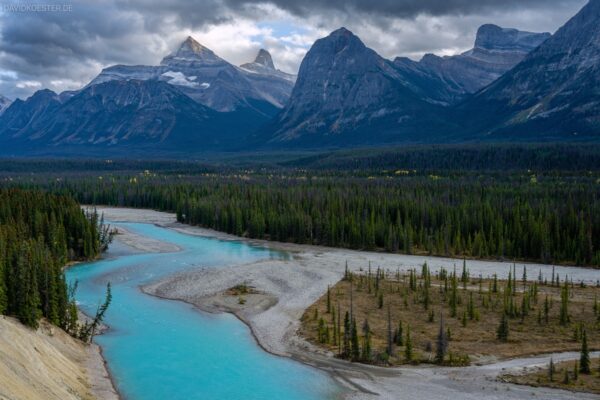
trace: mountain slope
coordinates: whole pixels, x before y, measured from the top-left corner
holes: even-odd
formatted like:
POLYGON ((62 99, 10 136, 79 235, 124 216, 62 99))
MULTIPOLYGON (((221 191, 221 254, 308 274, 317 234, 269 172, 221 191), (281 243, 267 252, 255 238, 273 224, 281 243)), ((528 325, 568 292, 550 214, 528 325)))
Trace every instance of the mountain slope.
POLYGON ((583 9, 540 46, 529 54, 520 64, 460 106, 459 111, 463 111, 469 130, 476 135, 485 134, 489 137, 500 139, 506 138, 544 140, 589 137, 600 137, 600 0, 591 0, 583 9))
POLYGON ((0 96, 0 115, 9 107, 12 102, 7 98, 1 95, 0 96))
POLYGON ((26 100, 16 99, 0 116, 0 138, 12 138, 16 139, 24 136, 29 132, 36 132, 43 128, 41 121, 48 117, 51 117, 60 106, 61 102, 59 96, 50 90, 45 89, 37 92, 26 100))
POLYGON ((505 28, 490 24, 486 24, 480 27, 477 32, 474 48, 464 53, 454 56, 439 57, 432 54, 426 54, 419 63, 423 67, 436 74, 450 85, 457 86, 462 93, 473 93, 491 83, 520 62, 530 52, 550 37, 550 33, 534 33, 505 28))
POLYGON ((90 86, 61 103, 47 91, 37 93, 25 102, 17 101, 0 117, 0 142, 11 143, 12 151, 42 149, 48 153, 57 153, 73 151, 84 152, 91 150, 133 152, 144 150, 189 152, 228 147, 236 144, 243 133, 239 120, 249 120, 248 116, 234 113, 219 113, 194 101, 173 86, 161 81, 147 81, 130 80, 126 81, 110 81, 90 86))
POLYGON ((276 69, 271 56, 269 52, 263 49, 260 49, 254 61, 249 63, 242 64, 240 67, 246 74, 247 79, 251 81, 254 87, 267 99, 273 104, 283 109, 289 98, 296 80, 296 76, 276 69))
POLYGON ((440 86, 440 81, 425 74, 417 76, 413 71, 403 70, 365 46, 360 39, 345 28, 341 28, 325 38, 317 40, 302 61, 297 81, 288 104, 275 120, 260 137, 271 145, 297 145, 314 147, 324 144, 340 146, 352 144, 383 142, 401 140, 422 140, 427 133, 432 133, 438 128, 444 113, 439 105, 446 93, 438 93, 430 88, 440 86), (422 131, 417 131, 416 127, 423 127, 426 119, 429 125, 422 131))
POLYGON ((113 80, 126 80, 130 79, 145 80, 157 80, 166 82, 174 86, 197 102, 221 112, 230 112, 242 108, 252 109, 263 116, 272 117, 288 98, 292 90, 293 82, 284 81, 282 85, 282 78, 274 75, 260 77, 268 84, 262 84, 258 87, 253 81, 254 73, 235 66, 222 59, 211 50, 203 46, 189 36, 176 51, 163 58, 159 66, 131 66, 117 65, 104 69, 88 86, 113 80))

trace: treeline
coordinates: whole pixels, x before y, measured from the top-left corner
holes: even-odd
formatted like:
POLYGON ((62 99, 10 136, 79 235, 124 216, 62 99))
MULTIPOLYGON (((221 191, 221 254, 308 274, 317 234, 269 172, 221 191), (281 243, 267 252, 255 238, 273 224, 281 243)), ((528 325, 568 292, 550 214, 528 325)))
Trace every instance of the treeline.
POLYGON ((46 173, 51 172, 64 174, 88 172, 99 173, 131 173, 147 170, 163 174, 175 174, 236 173, 240 170, 293 174, 311 171, 319 174, 326 173, 334 175, 378 175, 403 170, 422 172, 498 172, 533 171, 539 173, 600 171, 600 144, 588 143, 581 144, 565 143, 555 144, 472 144, 450 145, 422 145, 382 148, 366 148, 319 152, 303 152, 227 154, 203 154, 201 160, 133 160, 117 158, 113 160, 91 159, 51 159, 47 158, 29 159, 0 159, 0 171, 6 175, 16 175, 26 173, 46 173))
POLYGON ((550 171, 583 171, 600 169, 600 145, 596 144, 538 144, 534 145, 518 144, 429 145, 409 146, 386 149, 377 148, 373 149, 347 150, 316 154, 295 159, 282 163, 283 166, 316 170, 369 172, 385 169, 392 170, 399 169, 473 171, 515 171, 519 170, 550 171))
POLYGON ((96 257, 108 243, 110 234, 95 212, 85 213, 76 201, 70 197, 54 195, 35 190, 7 189, 0 189, 0 314, 16 316, 21 322, 35 329, 41 316, 72 334, 77 330, 77 311, 73 297, 74 288, 69 288, 66 282, 63 270, 66 263, 77 260, 86 260, 96 257))
POLYGON ((245 174, 222 176, 215 175, 171 176, 143 173, 135 175, 118 175, 71 178, 63 180, 48 179, 26 184, 35 186, 41 184, 56 192, 72 194, 82 203, 151 208, 176 212, 180 221, 243 236, 281 241, 393 252, 474 258, 499 258, 600 266, 600 191, 595 178, 586 175, 538 177, 520 174, 503 176, 496 180, 493 176, 456 176, 412 175, 395 178, 350 178, 316 175, 305 177, 278 175, 254 176, 245 174))

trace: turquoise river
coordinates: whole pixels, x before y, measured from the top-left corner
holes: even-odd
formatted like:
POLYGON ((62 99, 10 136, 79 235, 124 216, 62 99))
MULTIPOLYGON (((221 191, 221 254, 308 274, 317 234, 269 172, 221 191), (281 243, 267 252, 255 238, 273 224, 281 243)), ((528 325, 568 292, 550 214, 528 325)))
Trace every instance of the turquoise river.
POLYGON ((188 235, 149 224, 118 223, 131 232, 180 246, 182 250, 174 253, 138 253, 115 240, 103 260, 77 265, 67 271, 67 280, 79 282, 76 297, 81 309, 92 315, 103 298, 107 281, 112 283, 113 300, 105 320, 110 330, 95 339, 101 347, 116 386, 123 398, 129 400, 254 399, 303 400, 336 398, 340 390, 328 375, 289 359, 268 354, 258 346, 248 327, 230 314, 210 314, 199 311, 186 303, 160 299, 142 293, 139 287, 169 274, 200 267, 218 268, 223 265, 245 263, 261 259, 285 257, 284 254, 234 241, 225 241, 188 235))

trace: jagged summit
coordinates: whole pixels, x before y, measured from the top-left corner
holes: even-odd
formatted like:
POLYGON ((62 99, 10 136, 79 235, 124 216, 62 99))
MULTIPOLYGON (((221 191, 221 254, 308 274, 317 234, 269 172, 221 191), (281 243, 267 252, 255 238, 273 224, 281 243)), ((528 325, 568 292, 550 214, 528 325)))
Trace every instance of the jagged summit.
POLYGON ((366 48, 366 47, 359 37, 345 27, 342 27, 332 32, 326 37, 319 40, 323 41, 327 41, 334 42, 338 44, 353 44, 357 46, 366 48))
POLYGON ((505 137, 568 138, 597 137, 600 130, 600 105, 597 100, 600 89, 600 70, 597 63, 600 58, 600 0, 592 0, 553 35, 525 57, 522 62, 469 100, 462 106, 470 116, 475 114, 479 119, 470 118, 474 132, 480 132, 482 124, 490 135, 501 135, 505 137))
POLYGON ((276 69, 271 54, 266 50, 261 48, 258 52, 253 62, 247 63, 240 65, 243 70, 252 73, 252 77, 256 79, 258 74, 259 75, 267 76, 273 78, 279 78, 291 83, 295 82, 296 77, 295 76, 276 69))
POLYGON ((212 63, 224 61, 211 50, 201 44, 189 35, 182 43, 176 52, 172 53, 163 59, 161 63, 163 65, 167 65, 174 62, 185 61, 196 61, 212 63))
POLYGON ((2 114, 4 110, 6 110, 10 105, 12 103, 11 100, 1 95, 0 96, 0 114, 2 114))
POLYGON ((491 24, 484 24, 478 30, 473 48, 461 54, 441 57, 433 54, 425 54, 417 65, 406 59, 398 58, 395 63, 414 68, 424 68, 428 71, 436 74, 449 83, 450 87, 454 88, 460 96, 478 91, 495 80, 515 66, 530 52, 550 38, 550 33, 538 33, 522 31, 510 28, 505 28, 491 24))
POLYGON ((549 32, 538 33, 516 30, 518 29, 505 28, 492 24, 485 24, 478 29, 475 42, 475 48, 490 50, 526 51, 530 51, 536 47, 551 36, 549 32))
POLYGON ((212 53, 212 51, 201 44, 192 37, 188 36, 185 41, 184 41, 180 47, 179 51, 190 51, 197 54, 201 54, 203 52, 207 51, 212 53))
POLYGON ((356 36, 351 31, 344 27, 341 27, 336 30, 332 31, 329 36, 356 36))
POLYGON ((271 69, 275 69, 271 54, 266 50, 261 48, 258 53, 254 61, 254 63, 259 64, 263 66, 271 69))

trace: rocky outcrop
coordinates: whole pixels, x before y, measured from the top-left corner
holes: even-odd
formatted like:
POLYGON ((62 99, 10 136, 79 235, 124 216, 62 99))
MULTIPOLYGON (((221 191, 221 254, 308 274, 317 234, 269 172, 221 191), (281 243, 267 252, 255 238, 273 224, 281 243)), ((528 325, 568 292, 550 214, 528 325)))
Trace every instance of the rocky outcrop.
MULTIPOLYGON (((459 55, 441 57, 431 54, 426 54, 417 64, 422 68, 438 76, 452 88, 458 96, 476 92, 491 83, 520 62, 530 52, 550 37, 550 33, 534 33, 499 27, 495 25, 488 24, 480 27, 477 33, 474 48, 459 55)), ((405 59, 396 59, 396 63, 411 63, 405 59)))
POLYGON ((0 96, 0 115, 9 107, 12 102, 7 98, 1 95, 0 96))
POLYGON ((275 68, 275 65, 269 52, 263 49, 260 49, 255 59, 252 63, 241 64, 240 68, 245 72, 247 77, 258 91, 273 104, 281 108, 287 103, 296 80, 296 76, 282 71, 275 68))
MULTIPOLYGON (((186 152, 220 148, 239 142, 239 136, 245 133, 237 124, 245 118, 243 114, 237 118, 231 117, 230 113, 219 113, 198 103, 167 82, 153 80, 114 80, 90 86, 61 102, 53 92, 39 92, 25 101, 17 101, 0 118, 0 141, 11 141, 13 149, 23 148, 31 150, 42 149, 51 154, 76 147, 106 151, 114 149, 129 153, 154 149, 186 152)), ((249 117, 243 123, 250 123, 249 117)))
POLYGON ((242 108, 254 109, 258 113, 272 116, 288 99, 293 86, 293 78, 286 73, 264 73, 271 68, 265 66, 260 73, 259 84, 256 84, 256 71, 234 66, 189 36, 176 51, 163 58, 159 66, 131 66, 117 65, 104 69, 88 86, 115 80, 157 80, 169 83, 199 103, 220 112, 230 112, 242 108))
POLYGON ((526 56, 522 62, 460 107, 465 117, 469 114, 468 124, 473 134, 483 134, 498 138, 506 137, 535 139, 539 140, 600 137, 600 0, 590 0, 588 4, 550 38, 526 56))
POLYGON ((443 86, 439 80, 425 72, 399 68, 390 61, 383 58, 370 48, 366 47, 360 39, 347 29, 342 28, 333 32, 327 37, 316 41, 302 61, 297 81, 288 104, 268 129, 269 143, 295 143, 318 146, 324 143, 339 145, 394 140, 424 119, 428 119, 431 126, 435 126, 440 106, 443 102, 443 86))
POLYGON ((0 143, 8 144, 1 152, 16 155, 25 153, 59 155, 82 151, 93 154, 103 154, 151 151, 156 154, 171 152, 182 154, 212 150, 229 150, 243 145, 248 134, 269 121, 288 99, 296 77, 275 69, 270 55, 264 50, 259 53, 257 60, 244 68, 237 67, 220 58, 212 51, 189 37, 181 45, 178 50, 165 57, 159 66, 114 66, 106 69, 82 90, 66 92, 59 95, 48 90, 39 91, 26 100, 16 100, 0 117, 0 143))

